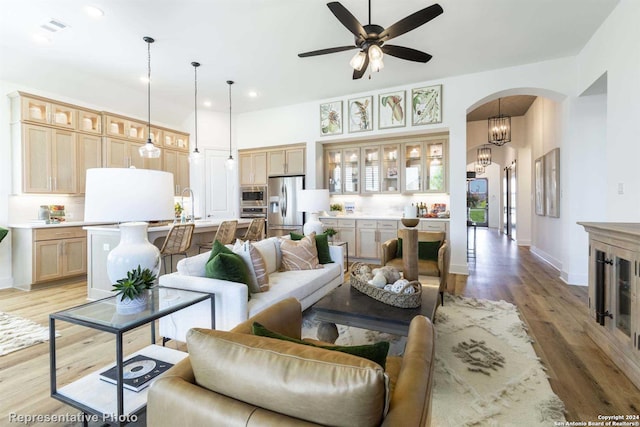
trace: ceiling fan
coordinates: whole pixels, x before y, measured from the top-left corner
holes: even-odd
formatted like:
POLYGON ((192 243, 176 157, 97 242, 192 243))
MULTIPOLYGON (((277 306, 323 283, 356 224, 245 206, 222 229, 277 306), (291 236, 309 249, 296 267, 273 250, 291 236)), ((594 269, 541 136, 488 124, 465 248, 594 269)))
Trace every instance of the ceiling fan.
POLYGON ((344 46, 318 50, 298 54, 300 58, 327 54, 356 49, 361 49, 350 61, 350 65, 354 68, 353 79, 360 79, 365 73, 368 66, 375 72, 383 68, 383 53, 402 59, 426 63, 433 57, 429 54, 407 47, 385 44, 387 41, 406 33, 428 22, 443 13, 442 7, 437 3, 412 14, 395 23, 386 29, 376 24, 371 24, 371 0, 369 0, 369 24, 364 26, 339 2, 331 2, 326 5, 336 17, 355 37, 355 46, 344 46))

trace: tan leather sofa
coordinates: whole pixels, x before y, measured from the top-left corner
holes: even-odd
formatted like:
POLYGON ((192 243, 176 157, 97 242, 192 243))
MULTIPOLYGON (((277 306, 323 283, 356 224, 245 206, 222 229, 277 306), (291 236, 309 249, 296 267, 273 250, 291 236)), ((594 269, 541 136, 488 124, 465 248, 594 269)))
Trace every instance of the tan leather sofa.
MULTIPOLYGON (((437 241, 441 242, 438 252, 438 261, 418 259, 418 275, 437 277, 439 278, 439 290, 441 298, 441 303, 443 304, 443 296, 444 292, 447 288, 447 279, 449 268, 449 264, 450 254, 445 232, 436 232, 418 231, 418 242, 432 242, 437 241)), ((386 266, 391 266, 401 271, 403 270, 403 262, 402 258, 396 258, 398 247, 398 238, 388 240, 381 245, 382 249, 382 264, 386 266)), ((398 234, 400 238, 404 238, 404 230, 399 230, 398 234)))
POLYGON ((149 426, 308 426, 329 425, 350 427, 365 426, 429 426, 434 358, 434 329, 427 317, 417 316, 412 320, 403 357, 388 356, 385 370, 378 364, 357 356, 270 338, 251 335, 251 326, 255 320, 273 331, 299 339, 301 334, 302 316, 300 304, 290 297, 240 324, 230 332, 192 328, 187 338, 190 356, 175 366, 151 386, 148 395, 147 418, 149 426), (386 403, 389 411, 384 415, 386 403))

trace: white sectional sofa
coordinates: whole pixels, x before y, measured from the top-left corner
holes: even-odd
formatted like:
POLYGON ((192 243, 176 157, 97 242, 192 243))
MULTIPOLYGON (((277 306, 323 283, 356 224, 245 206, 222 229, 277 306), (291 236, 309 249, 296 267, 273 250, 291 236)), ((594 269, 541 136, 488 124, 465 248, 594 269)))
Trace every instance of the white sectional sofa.
MULTIPOLYGON (((159 277, 159 286, 211 293, 215 294, 215 330, 229 330, 272 305, 289 297, 293 297, 300 301, 303 310, 309 307, 344 281, 343 246, 328 246, 333 263, 325 264, 320 269, 296 271, 279 271, 281 265, 280 238, 274 237, 253 243, 264 258, 268 272, 270 289, 266 292, 254 293, 248 301, 248 288, 246 284, 215 279, 205 278, 205 266, 209 257, 209 252, 181 260, 177 265, 177 272, 159 277)), ((211 328, 210 301, 205 301, 160 319, 160 336, 184 342, 188 329, 195 327, 211 328)))

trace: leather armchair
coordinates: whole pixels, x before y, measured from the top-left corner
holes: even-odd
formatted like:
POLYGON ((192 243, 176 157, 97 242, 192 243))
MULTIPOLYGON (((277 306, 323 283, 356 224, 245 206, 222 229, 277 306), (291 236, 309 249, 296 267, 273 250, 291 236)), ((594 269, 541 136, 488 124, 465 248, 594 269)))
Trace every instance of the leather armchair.
MULTIPOLYGON (((436 232, 418 231, 418 242, 433 242, 437 241, 441 242, 439 247, 437 260, 428 260, 418 259, 418 274, 424 276, 439 277, 439 290, 441 298, 441 304, 443 304, 443 296, 444 292, 447 288, 447 280, 449 268, 449 261, 450 257, 449 250, 449 246, 446 237, 445 232, 436 232)), ((394 238, 382 243, 382 264, 386 266, 391 266, 402 272, 403 267, 403 262, 402 258, 397 257, 398 245, 398 238, 394 238)), ((403 230, 399 230, 398 234, 400 238, 403 238, 403 230)))
POLYGON ((385 416, 380 408, 384 407, 385 385, 385 379, 381 380, 383 392, 374 401, 379 412, 373 421, 354 423, 352 411, 367 414, 367 407, 362 397, 355 397, 363 385, 356 382, 365 375, 363 370, 376 371, 378 378, 384 377, 381 366, 365 359, 324 349, 251 335, 251 326, 255 320, 273 331, 298 339, 301 333, 302 315, 299 302, 292 297, 272 306, 240 324, 230 332, 199 329, 192 330, 188 338, 194 338, 189 356, 152 384, 148 395, 147 418, 149 427, 185 425, 266 426, 318 426, 327 423, 333 425, 430 426, 431 394, 435 359, 434 348, 435 333, 431 322, 425 316, 416 316, 411 323, 403 357, 388 356, 384 373, 388 378, 389 409, 385 416), (356 375, 319 375, 318 369, 348 369, 350 364, 355 367, 356 375), (300 405, 309 405, 307 410, 321 415, 314 420, 304 410, 302 416, 292 416, 286 412, 299 410, 300 405), (212 338, 206 351, 198 357, 195 351, 198 346, 212 338), (259 353, 252 364, 243 364, 243 357, 252 352, 259 353), (272 360, 286 352, 287 363, 279 367, 272 360), (213 392, 215 386, 233 388, 233 393, 213 392), (265 401, 270 408, 250 403, 257 400, 265 401), (303 362, 293 368, 288 364, 291 360, 303 362), (292 398, 290 394, 301 391, 304 395, 292 398), (227 348, 218 347, 235 346, 230 355, 227 348), (322 360, 318 366, 313 366, 313 360, 322 360), (317 387, 317 381, 324 381, 324 387, 317 387), (332 406, 330 398, 341 403, 332 406), (214 376, 215 369, 223 378, 214 376), (225 363, 226 356, 234 362, 225 363), (281 410, 275 410, 274 406, 280 405, 281 410))

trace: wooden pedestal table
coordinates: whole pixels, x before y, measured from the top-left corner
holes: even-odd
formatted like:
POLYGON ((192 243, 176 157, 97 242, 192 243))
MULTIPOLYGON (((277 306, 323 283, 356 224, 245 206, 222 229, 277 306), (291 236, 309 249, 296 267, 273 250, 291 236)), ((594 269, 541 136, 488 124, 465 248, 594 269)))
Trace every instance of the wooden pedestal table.
POLYGON ((418 280, 419 271, 418 268, 418 230, 415 228, 408 228, 404 230, 404 237, 402 240, 403 278, 409 280, 409 281, 418 280))

